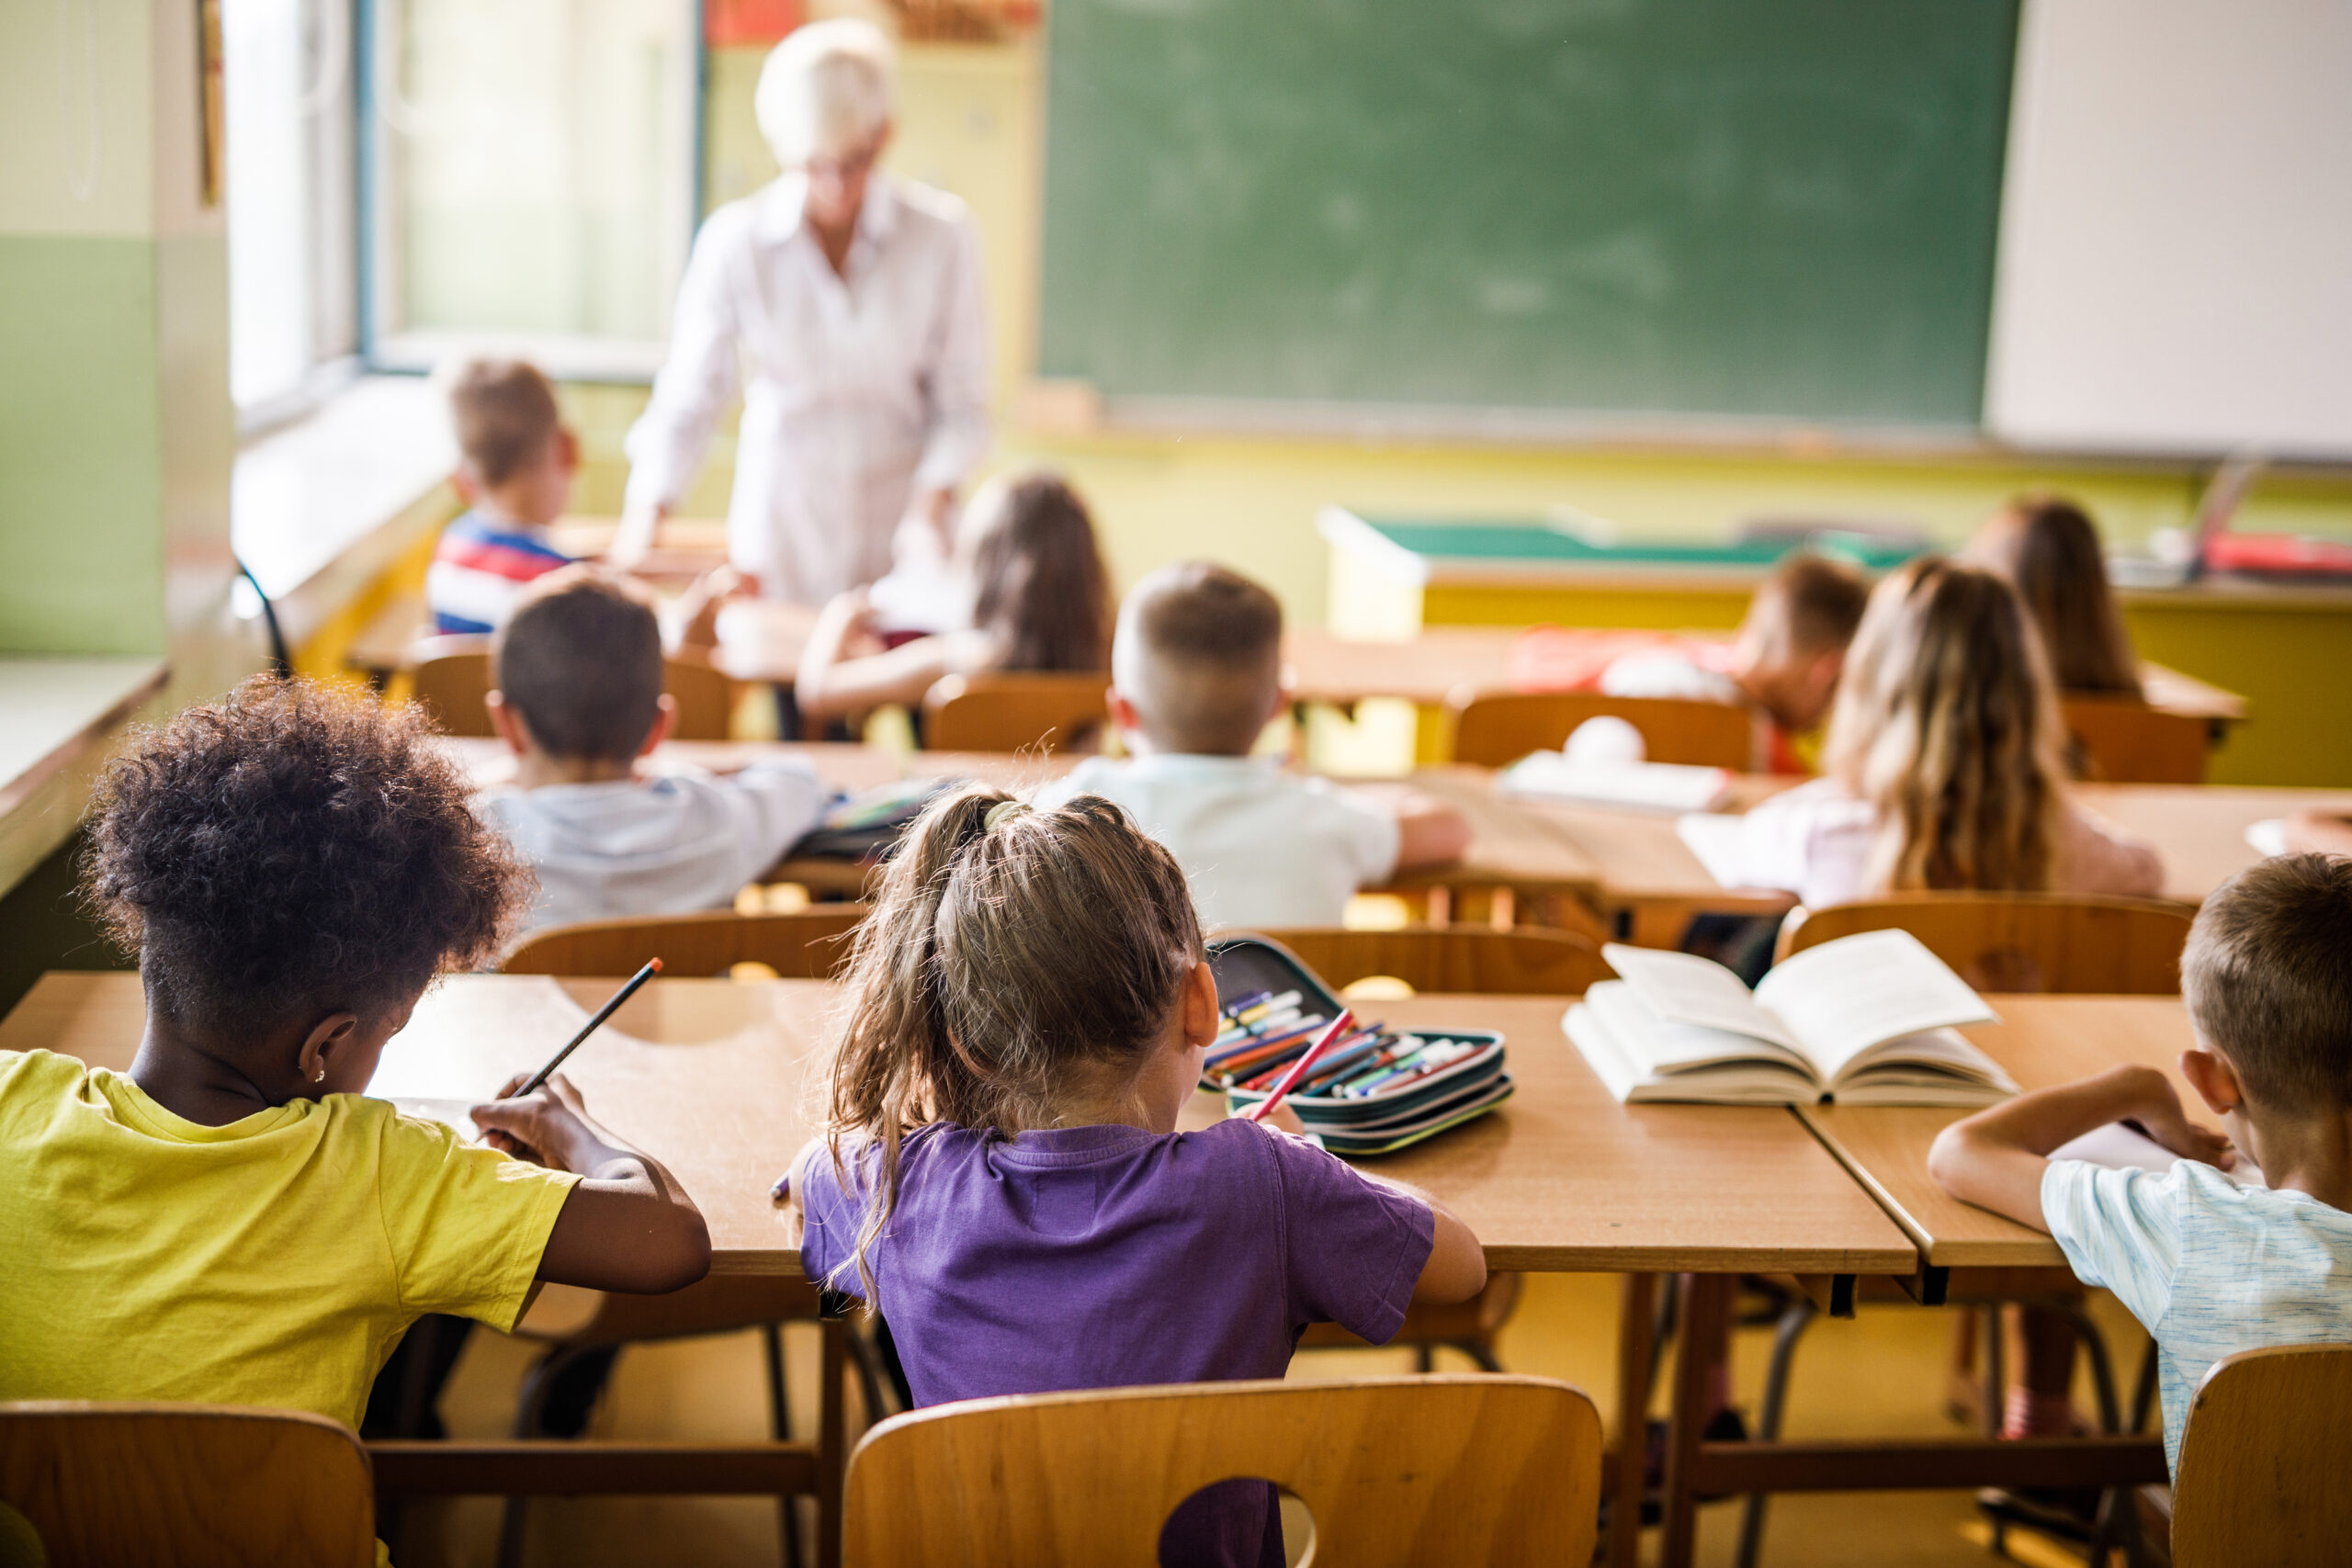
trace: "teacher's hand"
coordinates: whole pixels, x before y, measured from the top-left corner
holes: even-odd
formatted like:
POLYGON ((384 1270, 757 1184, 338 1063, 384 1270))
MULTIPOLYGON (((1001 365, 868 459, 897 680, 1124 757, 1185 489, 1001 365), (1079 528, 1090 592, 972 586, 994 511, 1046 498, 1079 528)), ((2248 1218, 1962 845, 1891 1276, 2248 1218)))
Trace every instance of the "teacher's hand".
POLYGON ((613 541, 605 555, 606 563, 620 571, 635 570, 653 546, 660 526, 669 514, 667 506, 640 506, 625 509, 613 541))

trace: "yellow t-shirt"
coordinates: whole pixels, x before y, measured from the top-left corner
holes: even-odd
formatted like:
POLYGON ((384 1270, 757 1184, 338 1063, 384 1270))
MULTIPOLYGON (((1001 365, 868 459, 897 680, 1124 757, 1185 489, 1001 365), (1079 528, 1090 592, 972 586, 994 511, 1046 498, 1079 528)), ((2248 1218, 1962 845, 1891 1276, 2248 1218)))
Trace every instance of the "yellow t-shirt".
POLYGON ((373 1379, 412 1320, 426 1312, 464 1315, 509 1330, 527 1302, 546 1241, 576 1178, 463 1144, 448 1127, 401 1115, 390 1103, 348 1094, 288 1103, 216 1128, 176 1117, 121 1075, 47 1052, 0 1053, 0 1399, 165 1400, 303 1409, 357 1427, 373 1379))

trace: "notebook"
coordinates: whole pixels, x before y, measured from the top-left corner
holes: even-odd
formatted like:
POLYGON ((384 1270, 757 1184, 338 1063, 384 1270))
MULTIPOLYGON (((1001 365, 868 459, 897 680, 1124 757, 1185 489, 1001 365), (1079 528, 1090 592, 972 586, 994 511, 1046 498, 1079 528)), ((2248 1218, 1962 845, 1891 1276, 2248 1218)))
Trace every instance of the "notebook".
POLYGON ((1843 1104, 1980 1107, 2018 1092, 2006 1072, 1950 1026, 1998 1021, 1972 988, 1907 931, 1863 932, 1813 947, 1778 964, 1752 992, 1726 967, 1697 955, 1610 944, 1602 952, 1622 979, 1596 984, 1563 1020, 1566 1035, 1619 1101, 1672 1100, 1737 1104, 1785 1104, 1831 1100, 1843 1104))
MULTIPOLYGON (((2113 1169, 2142 1169, 2164 1174, 2185 1156, 2176 1155, 2128 1122, 2110 1122, 2076 1138, 2050 1153, 2050 1159, 2077 1159, 2113 1169)), ((2233 1168, 2220 1173, 2241 1187, 2267 1187, 2267 1179, 2242 1152, 2233 1168)))

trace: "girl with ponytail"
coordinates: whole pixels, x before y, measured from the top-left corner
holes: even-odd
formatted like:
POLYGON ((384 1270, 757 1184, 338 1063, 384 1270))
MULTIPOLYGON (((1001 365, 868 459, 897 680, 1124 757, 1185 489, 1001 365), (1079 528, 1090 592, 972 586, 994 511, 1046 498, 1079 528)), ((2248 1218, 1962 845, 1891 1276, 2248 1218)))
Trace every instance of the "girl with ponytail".
MULTIPOLYGON (((1420 1192, 1358 1172, 1304 1139, 1239 1119, 1177 1131, 1220 1022, 1215 984, 1182 871, 1112 802, 1084 795, 1052 811, 977 784, 937 799, 910 829, 858 934, 846 980, 849 1013, 827 1080, 828 1131, 796 1159, 789 1190, 803 1216, 802 1264, 808 1277, 857 1295, 888 1318, 917 1404, 1062 1389, 1281 1377, 1305 1325, 1334 1320, 1375 1344, 1394 1337, 1410 1303, 1464 1301, 1485 1283, 1484 1258, 1472 1232, 1420 1192)), ((1170 1520, 1162 1562, 1280 1565, 1280 1517, 1268 1485, 1240 1481, 1208 1489, 1170 1520)))

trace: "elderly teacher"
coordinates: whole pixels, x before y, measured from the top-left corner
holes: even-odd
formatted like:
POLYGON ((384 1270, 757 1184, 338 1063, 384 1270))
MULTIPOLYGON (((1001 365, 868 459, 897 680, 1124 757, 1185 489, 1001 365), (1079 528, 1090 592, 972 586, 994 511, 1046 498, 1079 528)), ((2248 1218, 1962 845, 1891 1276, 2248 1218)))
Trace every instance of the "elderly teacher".
POLYGON ((626 564, 640 557, 692 479, 717 420, 744 377, 743 403, 729 522, 729 558, 769 598, 815 605, 890 570, 895 533, 930 531, 908 547, 930 555, 944 536, 955 491, 987 449, 987 333, 977 235, 966 208, 955 197, 876 169, 892 130, 895 73, 889 43, 871 24, 845 19, 808 24, 781 41, 764 64, 754 101, 760 128, 785 172, 769 186, 711 214, 697 235, 680 288, 667 361, 626 446, 632 466, 615 558, 626 564))

